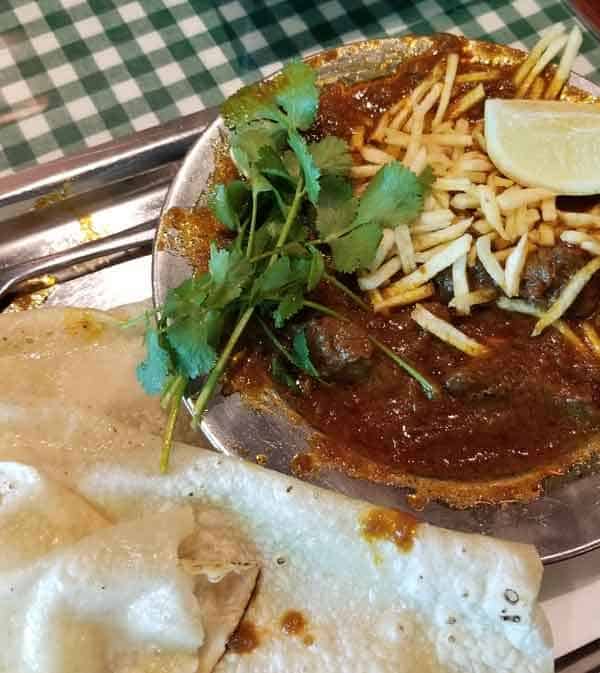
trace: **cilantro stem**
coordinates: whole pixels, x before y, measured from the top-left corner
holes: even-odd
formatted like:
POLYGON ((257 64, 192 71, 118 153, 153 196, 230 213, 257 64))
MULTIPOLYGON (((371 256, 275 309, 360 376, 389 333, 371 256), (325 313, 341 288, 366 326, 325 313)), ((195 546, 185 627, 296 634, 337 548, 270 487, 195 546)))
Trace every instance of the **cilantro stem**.
POLYGON ((181 373, 175 377, 174 381, 169 387, 171 393, 169 413, 163 438, 160 462, 160 472, 163 474, 167 472, 168 468, 173 439, 173 435, 180 407, 183 394, 187 384, 187 380, 181 373))
POLYGON ((360 307, 363 311, 371 312, 371 307, 362 300, 359 295, 358 295, 348 288, 345 284, 340 281, 334 276, 326 272, 322 275, 326 281, 333 285, 353 300, 356 305, 360 307))
MULTIPOLYGON (((369 335, 368 337, 372 344, 390 359, 398 366, 405 371, 418 382, 427 398, 431 400, 440 396, 440 390, 438 385, 429 381, 424 375, 377 339, 369 335)), ((305 300, 304 305, 315 309, 326 315, 337 318, 344 321, 348 321, 349 319, 335 310, 318 303, 305 300)))
POLYGON ((297 368, 297 364, 291 354, 281 343, 274 333, 263 320, 258 316, 257 319, 263 329, 277 350, 293 365, 297 368))
POLYGON ((250 224, 250 228, 248 236, 247 246, 246 253, 246 258, 250 258, 252 254, 254 238, 255 230, 256 226, 257 208, 258 193, 254 188, 252 194, 252 210, 250 224))
POLYGON ((334 310, 328 307, 316 302, 308 300, 304 300, 303 305, 309 308, 312 308, 324 314, 344 321, 349 321, 346 317, 334 310))
POLYGON ((393 351, 377 339, 369 335, 369 340, 383 353, 418 382, 427 398, 431 400, 440 396, 440 390, 438 385, 431 382, 415 368, 400 357, 393 351))
POLYGON ((216 386, 226 367, 229 358, 237 342, 242 334, 254 311, 254 307, 252 306, 245 310, 232 332, 215 365, 209 374, 194 405, 194 423, 201 417, 205 410, 216 386))
MULTIPOLYGON (((205 410, 217 384, 225 370, 228 361, 237 343, 254 312, 254 306, 249 306, 242 314, 230 335, 228 340, 217 361, 207 378, 194 405, 194 423, 200 419, 205 410)), ((293 223, 297 215, 304 194, 303 181, 299 180, 295 195, 284 224, 277 241, 278 248, 284 244, 293 223)), ((269 267, 276 261, 278 253, 274 251, 269 262, 269 267)))
MULTIPOLYGON (((276 249, 282 247, 286 240, 292 225, 297 216, 304 193, 304 184, 302 179, 299 179, 293 201, 288 212, 287 217, 278 237, 276 244, 276 249)), ((277 257, 278 253, 274 252, 269 265, 273 264, 277 257)))

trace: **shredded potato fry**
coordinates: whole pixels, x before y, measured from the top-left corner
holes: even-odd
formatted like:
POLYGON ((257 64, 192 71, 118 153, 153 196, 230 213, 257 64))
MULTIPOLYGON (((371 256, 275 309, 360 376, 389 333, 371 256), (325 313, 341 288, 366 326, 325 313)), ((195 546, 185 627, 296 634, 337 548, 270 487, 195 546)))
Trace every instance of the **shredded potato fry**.
POLYGON ((409 305, 430 297, 435 293, 435 289, 433 283, 429 283, 403 293, 391 294, 381 301, 374 304, 374 310, 377 312, 381 312, 390 308, 401 306, 409 305))
POLYGON ((465 233, 470 227, 472 222, 472 218, 467 218, 445 228, 435 231, 415 236, 413 240, 414 249, 419 252, 436 246, 443 243, 457 239, 465 233))
POLYGON ((460 315, 468 315, 470 312, 470 305, 466 299, 469 293, 469 288, 467 272, 467 253, 456 259, 451 268, 453 285, 454 296, 451 302, 454 302, 453 306, 460 315))
POLYGON ((564 85, 568 78, 575 59, 582 43, 582 35, 579 28, 576 24, 569 35, 567 43, 563 53, 558 67, 544 95, 544 99, 554 99, 558 97, 564 85))
POLYGON ((528 250, 528 237, 526 232, 521 237, 517 245, 507 258, 505 265, 505 288, 506 294, 510 297, 518 296, 522 272, 526 261, 528 250))
POLYGON ((563 48, 567 41, 567 37, 561 35, 552 40, 540 58, 522 83, 518 88, 516 94, 517 99, 525 97, 535 79, 563 48))
POLYGON ((578 245, 578 246, 594 255, 600 255, 600 240, 586 233, 578 231, 567 230, 561 233, 560 238, 563 241, 570 244, 578 245))
POLYGON ((497 80, 502 76, 502 71, 495 69, 487 69, 489 70, 467 72, 456 76, 455 83, 471 83, 497 80))
POLYGON ((555 197, 551 197, 546 199, 542 200, 541 205, 542 218, 544 222, 554 222, 557 218, 556 201, 555 197))
MULTIPOLYGON (((461 301, 468 305, 470 307, 491 302, 493 300, 497 297, 497 293, 494 289, 488 288, 477 290, 470 292, 462 297, 461 301)), ((455 296, 448 304, 450 308, 457 308, 457 300, 455 296)))
POLYGON ((364 143, 365 131, 365 126, 360 126, 352 131, 350 145, 351 149, 359 151, 363 147, 364 143))
POLYGON ((528 56, 518 69, 513 79, 515 85, 519 86, 525 79, 548 46, 554 39, 564 33, 564 26, 561 24, 556 24, 543 34, 541 38, 531 51, 528 56))
POLYGON ((475 340, 469 337, 446 321, 436 316, 420 304, 417 304, 411 314, 412 319, 423 329, 431 333, 435 336, 465 353, 471 356, 479 357, 488 354, 488 348, 475 340))
POLYGON ((544 312, 536 324, 531 336, 537 336, 543 332, 543 330, 561 317, 575 300, 581 291, 594 275, 600 268, 600 255, 588 262, 585 266, 575 273, 561 292, 558 298, 546 312, 544 312))
POLYGON ((399 257, 395 256, 386 261, 381 267, 374 272, 359 278, 358 281, 359 287, 363 290, 375 290, 388 280, 401 269, 401 261, 399 257))
POLYGON ((450 119, 456 119, 462 115, 485 98, 485 90, 482 83, 480 83, 466 93, 459 99, 453 105, 448 115, 450 119))
MULTIPOLYGON (((498 307, 507 311, 511 311, 528 315, 539 318, 543 314, 542 310, 520 299, 510 299, 502 297, 497 300, 498 307)), ((587 352, 585 344, 565 322, 561 320, 557 320, 552 325, 560 334, 578 350, 582 352, 587 352)))
POLYGON ((394 233, 396 249, 400 258, 402 270, 405 275, 411 273, 416 269, 415 252, 408 225, 402 224, 395 228, 394 233))
POLYGON ((384 165, 394 160, 393 156, 384 151, 369 145, 364 145, 360 151, 361 155, 365 161, 374 164, 384 165))
POLYGON ((582 324, 582 328, 586 342, 596 357, 600 358, 600 336, 595 328, 592 324, 586 321, 582 324))
POLYGON ((484 268, 498 286, 504 289, 505 285, 505 274, 502 268, 491 251, 491 235, 487 234, 478 238, 476 242, 477 256, 484 268))
POLYGON ((369 178, 374 176, 380 169, 382 165, 372 164, 367 165, 362 165, 354 166, 350 169, 350 173, 351 177, 356 178, 369 178))
POLYGON ((504 212, 515 210, 524 205, 528 206, 555 196, 552 192, 546 189, 540 188, 524 188, 512 187, 501 194, 496 198, 501 211, 504 212))
POLYGON ((387 228, 383 230, 382 237, 369 271, 372 272, 376 271, 388 257, 392 250, 395 244, 395 240, 394 233, 392 229, 387 228))
POLYGON ((582 228, 600 228, 600 215, 589 213, 572 212, 558 211, 558 215, 560 220, 569 227, 582 228))
POLYGON ((477 189, 480 201, 481 210, 485 218, 499 235, 505 239, 506 235, 500 212, 498 201, 492 189, 486 185, 479 185, 477 189))
POLYGON ((443 87, 437 109, 432 124, 433 129, 440 126, 447 110, 451 95, 456 75, 459 62, 459 54, 453 53, 448 55, 446 64, 446 68, 443 87))
POLYGON ((432 279, 438 273, 451 266, 458 257, 468 252, 473 237, 469 234, 465 234, 447 245, 429 259, 420 267, 410 274, 401 279, 394 284, 395 288, 400 292, 420 286, 432 279))

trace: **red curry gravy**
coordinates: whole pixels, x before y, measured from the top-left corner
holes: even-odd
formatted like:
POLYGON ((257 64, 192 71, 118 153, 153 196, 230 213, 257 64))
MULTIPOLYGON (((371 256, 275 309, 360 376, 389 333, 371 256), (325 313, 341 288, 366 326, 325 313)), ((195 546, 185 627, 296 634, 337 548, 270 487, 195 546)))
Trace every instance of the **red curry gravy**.
MULTIPOLYGON (((443 386, 440 398, 429 401, 414 380, 377 351, 369 377, 353 383, 322 383, 300 376, 301 395, 271 381, 268 372, 272 353, 259 332, 248 333, 244 346, 230 370, 229 384, 253 396, 261 388, 274 385, 287 404, 321 434, 312 451, 324 462, 336 463, 354 475, 385 482, 414 485, 421 479, 429 482, 466 484, 464 502, 469 502, 468 484, 518 481, 524 474, 536 474, 536 484, 548 473, 561 472, 574 462, 577 449, 600 430, 600 363, 574 348, 554 329, 548 329, 538 338, 529 337, 535 319, 489 306, 478 309, 466 319, 452 314, 451 321, 463 332, 489 347, 488 357, 471 358, 424 331, 410 317, 411 307, 392 311, 389 316, 361 311, 334 287, 322 282, 313 299, 344 314, 436 382, 441 382, 465 366, 504 394, 453 395, 443 386)), ((483 66, 464 62, 469 60, 463 42, 450 36, 433 55, 408 60, 394 76, 352 86, 336 84, 323 88, 317 122, 309 135, 315 138, 330 134, 348 137, 353 127, 371 123, 391 104, 415 86, 429 72, 443 50, 463 50, 461 72, 483 66)), ((510 97, 515 93, 510 79, 514 66, 505 66, 502 79, 484 83, 488 96, 510 97)), ((532 498, 531 480, 521 488, 486 493, 485 488, 476 491, 487 499, 532 498)), ((427 308, 449 319, 448 309, 438 302, 426 302, 427 308)), ((470 112, 472 119, 482 118, 481 105, 470 112)), ((436 489, 435 495, 445 500, 444 489, 436 489)), ((300 322, 310 316, 300 314, 300 322)))

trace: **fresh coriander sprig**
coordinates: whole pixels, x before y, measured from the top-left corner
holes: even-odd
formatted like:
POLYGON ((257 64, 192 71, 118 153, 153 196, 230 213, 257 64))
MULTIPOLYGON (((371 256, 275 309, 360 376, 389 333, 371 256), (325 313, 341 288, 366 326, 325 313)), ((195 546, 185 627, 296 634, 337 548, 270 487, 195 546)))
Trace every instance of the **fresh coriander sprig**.
MULTIPOLYGON (((369 267, 382 236, 382 228, 414 219, 422 209, 424 196, 431 182, 429 173, 417 176, 395 161, 380 170, 360 199, 355 198, 347 176, 353 161, 346 141, 331 136, 309 144, 301 134, 313 124, 319 100, 313 70, 304 63, 293 63, 285 67, 281 75, 266 83, 244 88, 223 105, 223 116, 230 129, 231 156, 242 178, 213 187, 207 202, 219 221, 236 236, 226 249, 212 244, 208 269, 169 291, 165 303, 148 324, 146 335, 147 358, 137 368, 138 379, 149 394, 161 394, 161 405, 169 412, 161 456, 161 471, 167 469, 175 424, 182 399, 191 381, 205 377, 194 405, 194 421, 199 422, 224 373, 241 336, 257 314, 270 315, 277 330, 304 308, 337 314, 306 297, 324 279, 333 284, 365 311, 370 308, 334 274, 349 273, 369 267), (327 271, 323 252, 331 254, 333 268, 327 271)), ((312 363, 304 330, 295 331, 290 363, 321 381, 312 363)), ((272 343, 284 347, 263 319, 272 343)), ((403 367, 419 381, 419 372, 403 367)))

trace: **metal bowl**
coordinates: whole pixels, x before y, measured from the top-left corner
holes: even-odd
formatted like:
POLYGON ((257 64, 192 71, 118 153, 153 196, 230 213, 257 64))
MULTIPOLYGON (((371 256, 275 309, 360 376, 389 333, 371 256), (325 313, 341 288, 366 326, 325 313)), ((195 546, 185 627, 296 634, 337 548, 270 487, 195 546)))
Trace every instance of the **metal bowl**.
MULTIPOLYGON (((337 470, 322 468, 303 477, 312 483, 378 504, 410 511, 430 523, 451 529, 486 534, 535 545, 546 564, 572 557, 600 546, 600 474, 592 473, 545 480, 545 495, 530 503, 504 503, 500 505, 481 505, 464 510, 453 509, 433 501, 416 513, 408 503, 409 489, 387 486, 349 477, 337 470)), ((252 459, 264 455, 268 467, 291 474, 293 457, 309 450, 309 439, 313 432, 306 423, 294 421, 275 394, 268 395, 259 406, 236 394, 215 397, 203 419, 201 429, 215 449, 224 453, 252 459)), ((451 36, 436 35, 425 37, 409 36, 354 43, 321 53, 310 59, 321 84, 335 81, 358 82, 389 74, 406 59, 435 51, 451 36)), ((221 120, 217 119, 191 149, 172 184, 163 208, 163 213, 173 207, 192 208, 205 188, 215 167, 216 148, 223 145, 225 131, 221 120)), ((184 255, 159 243, 171 234, 161 225, 153 257, 153 291, 156 304, 162 304, 169 289, 177 286, 193 272, 184 255)), ((514 62, 522 57, 522 51, 478 41, 467 41, 466 46, 474 61, 486 65, 514 62)), ((600 88, 580 77, 573 76, 570 83, 592 96, 600 95, 600 88)), ((191 412, 191 401, 186 399, 186 405, 191 412)))

